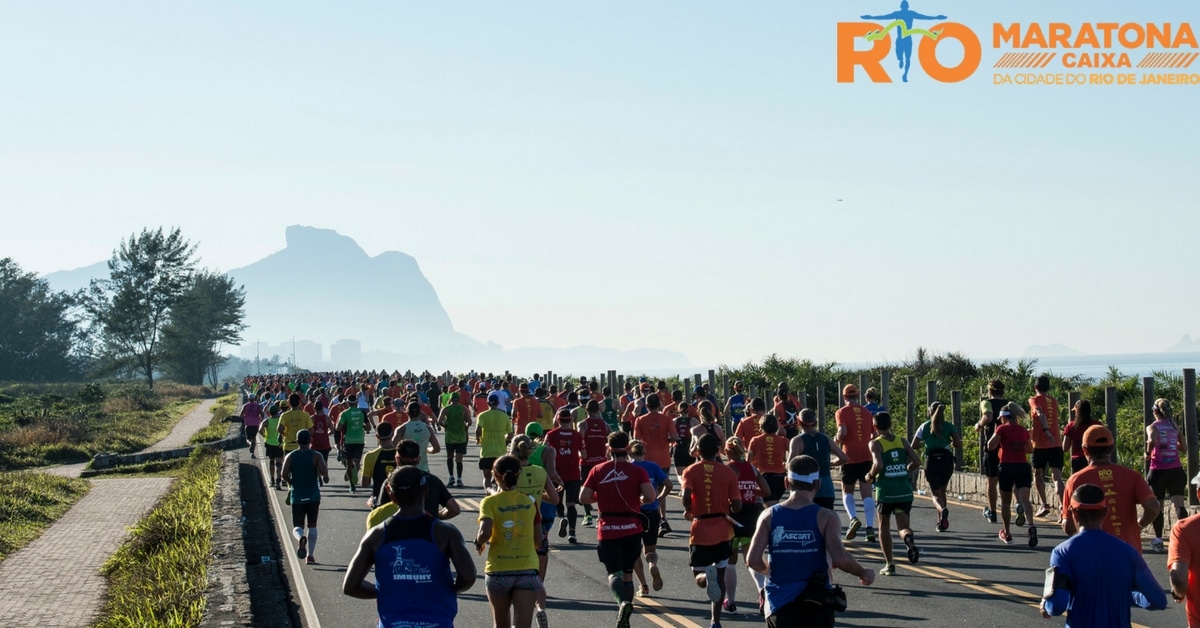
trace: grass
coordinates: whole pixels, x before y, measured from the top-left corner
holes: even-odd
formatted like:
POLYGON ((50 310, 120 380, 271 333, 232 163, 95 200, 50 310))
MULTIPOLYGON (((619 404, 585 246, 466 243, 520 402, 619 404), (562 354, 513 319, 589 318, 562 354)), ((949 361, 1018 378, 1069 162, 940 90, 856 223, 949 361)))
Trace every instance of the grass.
POLYGON ((203 616, 212 536, 212 509, 221 463, 221 452, 206 449, 195 452, 169 491, 150 513, 135 526, 128 541, 108 560, 102 570, 109 584, 105 602, 95 626, 102 628, 119 628, 149 626, 182 627, 198 626, 203 616))
POLYGON ((195 406, 195 400, 210 391, 204 388, 164 384, 152 391, 129 384, 98 384, 20 385, 0 386, 0 471, 25 469, 48 465, 86 462, 99 452, 129 453, 141 450, 164 438, 182 417, 195 406))
POLYGON ((90 489, 90 484, 84 480, 62 477, 40 473, 9 472, 0 474, 0 561, 37 538, 46 528, 69 510, 90 489))
POLYGON ((228 432, 229 423, 224 421, 226 417, 236 414, 239 409, 238 402, 238 395, 234 393, 220 397, 212 408, 213 417, 209 425, 192 436, 189 443, 193 445, 213 442, 224 438, 228 432))

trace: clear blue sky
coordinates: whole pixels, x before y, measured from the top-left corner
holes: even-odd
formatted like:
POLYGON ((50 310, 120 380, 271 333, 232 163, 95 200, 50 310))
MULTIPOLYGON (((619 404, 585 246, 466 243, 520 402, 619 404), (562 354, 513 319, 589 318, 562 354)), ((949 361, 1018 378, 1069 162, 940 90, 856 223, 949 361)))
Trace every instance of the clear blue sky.
POLYGON ((1157 351, 1200 331, 1195 256, 1200 87, 998 87, 991 84, 990 24, 994 21, 1181 21, 1197 17, 1195 2, 913 2, 912 9, 971 25, 985 35, 984 64, 975 78, 954 86, 934 83, 914 67, 911 84, 835 83, 835 22, 895 10, 898 1, 864 2, 391 2, 0 2, 0 202, 5 220, 0 253, 39 273, 74 268, 107 258, 121 238, 145 226, 180 225, 211 267, 234 269, 281 248, 286 224, 336 228, 373 254, 394 248, 416 257, 460 332, 508 347, 594 345, 618 348, 657 347, 681 350, 697 364, 735 363, 773 353, 839 361, 901 359, 920 346, 975 355, 1020 355, 1028 345, 1060 343, 1091 353, 1157 351))

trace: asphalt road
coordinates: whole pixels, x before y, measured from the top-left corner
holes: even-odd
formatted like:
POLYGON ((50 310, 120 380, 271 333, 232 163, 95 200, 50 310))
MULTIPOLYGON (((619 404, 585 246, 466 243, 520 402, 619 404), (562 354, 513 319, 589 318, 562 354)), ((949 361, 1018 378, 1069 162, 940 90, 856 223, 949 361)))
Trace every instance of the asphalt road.
MULTIPOLYGON (((1028 548, 1024 529, 1013 527, 1014 545, 1003 545, 997 538, 998 526, 984 521, 979 505, 951 501, 951 529, 945 533, 934 532, 935 515, 931 502, 919 497, 914 505, 913 524, 921 554, 918 564, 908 565, 898 539, 897 575, 890 577, 879 576, 872 587, 864 587, 848 575, 839 572, 834 580, 846 589, 850 608, 836 619, 839 626, 865 627, 1021 625, 1063 626, 1062 618, 1043 620, 1036 608, 1051 549, 1066 538, 1053 521, 1039 521, 1040 546, 1028 548)), ((315 566, 303 565, 287 550, 294 597, 301 605, 308 627, 376 626, 375 602, 351 598, 341 593, 343 574, 365 530, 366 508, 364 491, 352 495, 342 478, 343 467, 330 458, 332 485, 323 488, 315 566)), ((552 548, 546 583, 550 626, 614 625, 616 606, 609 595, 603 570, 595 555, 595 529, 579 526, 579 544, 571 546, 551 532, 552 548)), ((648 598, 637 598, 633 626, 705 628, 709 625, 707 600, 702 589, 695 588, 687 562, 687 527, 678 498, 672 496, 667 516, 675 532, 660 540, 659 553, 665 587, 648 598)), ((465 462, 467 488, 452 490, 464 512, 452 521, 469 541, 475 534, 482 479, 476 465, 477 447, 471 446, 465 462)), ((492 625, 482 582, 483 558, 476 555, 479 583, 461 595, 457 626, 484 627, 492 625)), ((738 613, 722 617, 724 626, 764 625, 757 612, 755 588, 743 564, 739 564, 738 613)), ((1183 606, 1174 603, 1165 611, 1151 612, 1133 609, 1134 626, 1187 626, 1183 606)), ((861 563, 877 571, 883 566, 882 553, 877 544, 867 544, 861 534, 847 545, 861 563)), ((284 491, 273 491, 275 519, 283 518, 279 537, 290 540, 290 507, 284 505, 284 491)), ((1145 554, 1160 583, 1167 584, 1165 555, 1145 554)), ((444 456, 431 456, 431 470, 445 479, 444 456)), ((248 449, 240 454, 248 461, 248 449)))

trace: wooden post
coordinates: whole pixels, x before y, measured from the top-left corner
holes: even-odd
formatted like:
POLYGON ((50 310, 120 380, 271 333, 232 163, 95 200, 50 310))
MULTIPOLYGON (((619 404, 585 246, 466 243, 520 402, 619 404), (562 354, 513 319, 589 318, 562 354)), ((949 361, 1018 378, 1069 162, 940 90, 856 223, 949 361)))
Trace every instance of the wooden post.
POLYGON ((797 395, 798 401, 801 409, 808 408, 808 403, 807 392, 804 390, 800 390, 797 395))
POLYGON ((1143 397, 1144 425, 1148 427, 1154 422, 1153 408, 1155 399, 1155 386, 1154 377, 1143 377, 1143 397))
MULTIPOLYGON (((1072 419, 1071 418, 1071 411, 1075 406, 1075 404, 1079 401, 1081 397, 1081 393, 1078 391, 1070 391, 1068 394, 1068 420, 1072 419)), ((1060 419, 1061 422, 1061 416, 1060 419)))
MULTIPOLYGON (((702 375, 698 373, 693 375, 694 381, 694 387, 698 387, 702 385, 702 375)), ((685 391, 685 399, 689 399, 691 395, 691 391, 685 391)))
MULTIPOLYGON (((1197 433, 1196 386, 1196 372, 1194 368, 1183 369, 1184 396, 1183 405, 1183 418, 1188 454, 1187 464, 1189 477, 1195 477, 1200 471, 1200 440, 1197 433)), ((1195 490, 1188 490, 1189 503, 1194 506, 1200 505, 1195 490)))
POLYGON ((618 375, 617 380, 618 387, 614 390, 614 394, 619 396, 624 394, 625 375, 618 375))
POLYGON ((817 390, 816 394, 817 398, 817 404, 816 408, 818 420, 818 426, 821 432, 825 433, 825 394, 823 386, 817 386, 817 390))
POLYGON ((866 391, 869 385, 869 378, 865 372, 860 374, 859 381, 859 405, 865 405, 866 403, 865 397, 866 391))
MULTIPOLYGON (((1115 386, 1107 386, 1105 389, 1105 408, 1106 424, 1108 428, 1114 436, 1114 441, 1119 444, 1117 436, 1117 395, 1115 386)), ((1114 447, 1113 458, 1113 463, 1117 463, 1117 455, 1120 447, 1114 447)))
POLYGON ((955 430, 960 436, 959 443, 954 452, 956 457, 957 464, 961 469, 963 455, 963 451, 961 443, 962 425, 961 402, 962 404, 962 391, 955 390, 951 392, 952 417, 955 430))
POLYGON ((938 385, 936 380, 929 380, 927 383, 927 406, 938 400, 937 393, 938 395, 938 385))
POLYGON ((907 406, 906 423, 907 429, 906 436, 910 437, 915 431, 915 417, 916 387, 915 376, 910 375, 906 377, 906 402, 907 406))
POLYGON ((890 394, 890 390, 891 372, 884 368, 881 372, 881 397, 880 402, 885 409, 889 408, 890 394))
POLYGON ((845 403, 844 399, 842 395, 842 391, 844 386, 843 381, 839 379, 837 382, 837 386, 835 391, 836 399, 837 399, 836 404, 838 408, 842 408, 845 403))

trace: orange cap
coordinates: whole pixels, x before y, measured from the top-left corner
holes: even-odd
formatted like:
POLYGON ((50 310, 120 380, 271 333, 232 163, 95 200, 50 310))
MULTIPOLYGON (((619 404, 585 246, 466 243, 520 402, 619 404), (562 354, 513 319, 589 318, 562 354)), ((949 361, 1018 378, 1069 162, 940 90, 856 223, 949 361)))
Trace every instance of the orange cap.
POLYGON ((1089 447, 1106 447, 1114 445, 1114 438, 1112 433, 1105 425, 1094 425, 1086 430, 1083 441, 1084 446, 1089 447))

